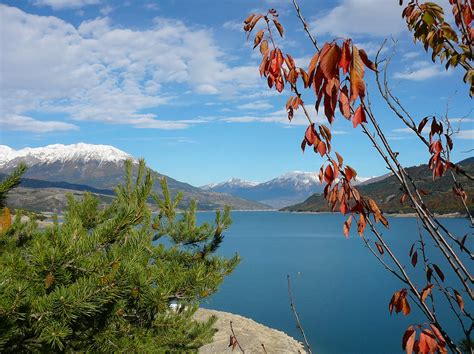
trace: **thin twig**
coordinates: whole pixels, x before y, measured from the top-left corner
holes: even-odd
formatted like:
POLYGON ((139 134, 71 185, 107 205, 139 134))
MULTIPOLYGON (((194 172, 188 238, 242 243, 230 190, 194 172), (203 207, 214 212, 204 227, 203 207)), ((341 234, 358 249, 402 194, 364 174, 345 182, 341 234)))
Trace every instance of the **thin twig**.
POLYGON ((303 337, 305 347, 308 353, 311 354, 312 352, 306 336, 302 325, 300 321, 299 316, 296 310, 292 296, 291 286, 290 277, 291 276, 287 275, 288 290, 288 294, 290 302, 290 306, 292 310, 295 317, 296 323, 297 321, 297 327, 301 333, 303 337))
POLYGON ((305 20, 300 10, 300 8, 296 0, 293 0, 293 4, 297 13, 298 16, 303 25, 305 31, 316 49, 319 53, 320 50, 315 39, 310 32, 308 28, 307 22, 305 20))
POLYGON ((233 323, 232 321, 228 321, 230 322, 230 328, 232 333, 231 340, 231 344, 228 346, 232 346, 232 350, 233 349, 235 345, 232 343, 232 339, 236 342, 233 343, 238 344, 237 345, 242 352, 242 353, 246 353, 245 352, 240 343, 238 340, 233 328, 233 323))

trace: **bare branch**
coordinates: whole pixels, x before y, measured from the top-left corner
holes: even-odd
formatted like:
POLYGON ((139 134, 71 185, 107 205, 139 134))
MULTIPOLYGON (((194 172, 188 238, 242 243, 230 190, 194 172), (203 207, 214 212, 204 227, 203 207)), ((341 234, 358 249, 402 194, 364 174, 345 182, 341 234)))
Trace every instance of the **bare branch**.
POLYGON ((288 290, 288 294, 290 302, 290 305, 297 323, 297 327, 298 329, 301 333, 303 337, 305 347, 308 353, 310 354, 312 353, 311 348, 308 341, 302 325, 295 307, 294 302, 292 297, 291 284, 290 277, 291 276, 287 275, 288 290))

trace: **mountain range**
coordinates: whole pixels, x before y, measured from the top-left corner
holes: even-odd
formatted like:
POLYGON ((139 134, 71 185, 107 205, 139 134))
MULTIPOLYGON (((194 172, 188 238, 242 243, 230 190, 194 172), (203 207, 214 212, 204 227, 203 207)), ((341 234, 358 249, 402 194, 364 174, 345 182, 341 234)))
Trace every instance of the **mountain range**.
MULTIPOLYGON (((280 208, 303 201, 313 194, 322 192, 324 186, 320 183, 317 172, 307 172, 296 171, 286 173, 266 182, 261 183, 245 181, 240 179, 234 178, 228 181, 216 184, 211 184, 200 187, 203 189, 210 191, 225 193, 242 198, 267 204, 275 208, 280 208)), ((357 183, 369 183, 373 178, 358 178, 357 183)))
MULTIPOLYGON (((4 145, 0 145, 0 178, 12 171, 21 162, 26 163, 29 168, 23 179, 21 186, 10 194, 9 202, 11 206, 28 208, 40 211, 62 210, 66 202, 66 193, 71 192, 78 196, 86 192, 96 193, 106 203, 113 195, 113 188, 123 180, 124 172, 123 162, 129 158, 136 164, 137 160, 131 155, 112 146, 79 143, 71 145, 56 144, 37 148, 27 148, 16 150, 4 145)), ((251 182, 235 178, 225 182, 203 186, 199 188, 164 175, 152 170, 153 177, 166 177, 171 193, 182 191, 184 195, 182 207, 186 207, 192 199, 198 200, 200 209, 204 210, 217 209, 227 204, 236 210, 262 210, 282 207, 303 201, 309 196, 322 190, 317 174, 312 172, 289 172, 263 183, 251 182)), ((157 182, 155 192, 160 192, 157 182)), ((362 178, 360 182, 367 180, 362 178)))
MULTIPOLYGON (((415 182, 419 188, 428 193, 423 198, 425 203, 430 210, 437 213, 444 214, 457 212, 466 215, 466 211, 458 196, 454 195, 452 188, 453 186, 453 179, 449 172, 440 178, 433 180, 431 171, 426 164, 410 167, 406 169, 408 173, 415 182)), ((375 200, 382 211, 389 213, 405 213, 412 212, 408 202, 402 203, 400 202, 402 195, 398 181, 394 175, 387 175, 381 180, 374 179, 373 183, 360 185, 358 189, 361 195, 369 197, 375 200)), ((289 211, 320 212, 329 210, 328 204, 320 193, 313 195, 301 203, 286 207, 281 210, 289 211)), ((457 174, 456 178, 459 183, 461 183, 468 196, 467 201, 468 208, 472 211, 474 210, 474 184, 463 175, 457 174)), ((470 175, 474 175, 474 157, 470 157, 457 163, 470 175)))
MULTIPOLYGON (((62 210, 65 205, 65 194, 70 191, 79 196, 87 190, 98 195, 105 201, 111 198, 113 188, 124 179, 124 160, 131 159, 137 166, 137 160, 130 155, 112 146, 79 143, 71 145, 56 144, 38 148, 26 148, 19 150, 15 150, 0 144, 0 173, 8 174, 21 162, 27 163, 28 169, 20 186, 9 194, 8 202, 11 206, 43 211, 62 210)), ((185 207, 193 199, 198 201, 200 209, 207 210, 216 209, 228 205, 237 210, 258 210, 271 209, 268 205, 212 191, 206 191, 151 170, 152 175, 157 178, 166 177, 171 194, 175 194, 179 191, 183 191, 183 201, 181 206, 185 207)), ((154 191, 160 194, 159 184, 155 182, 154 191)))

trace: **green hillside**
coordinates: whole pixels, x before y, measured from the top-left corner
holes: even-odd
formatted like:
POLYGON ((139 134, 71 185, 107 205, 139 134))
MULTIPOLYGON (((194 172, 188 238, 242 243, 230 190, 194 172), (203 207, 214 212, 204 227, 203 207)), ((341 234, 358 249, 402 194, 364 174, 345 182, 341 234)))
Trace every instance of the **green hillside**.
MULTIPOLYGON (((458 212, 465 215, 465 210, 460 200, 452 191, 453 181, 450 173, 433 181, 432 174, 427 165, 419 165, 421 166, 411 167, 406 170, 416 183, 418 187, 428 192, 428 195, 424 196, 424 200, 430 210, 436 213, 442 214, 458 212)), ((382 180, 370 184, 359 186, 358 188, 362 195, 369 197, 375 200, 383 211, 387 213, 406 213, 413 212, 407 201, 403 205, 399 202, 402 194, 399 183, 395 176, 390 176, 382 180)), ((330 210, 326 201, 321 194, 314 194, 303 202, 283 209, 285 211, 318 212, 330 210)), ((474 210, 474 183, 465 177, 460 175, 456 175, 457 180, 462 184, 468 196, 467 204, 470 210, 474 210)), ((469 174, 474 175, 474 156, 464 160, 459 163, 469 174)))

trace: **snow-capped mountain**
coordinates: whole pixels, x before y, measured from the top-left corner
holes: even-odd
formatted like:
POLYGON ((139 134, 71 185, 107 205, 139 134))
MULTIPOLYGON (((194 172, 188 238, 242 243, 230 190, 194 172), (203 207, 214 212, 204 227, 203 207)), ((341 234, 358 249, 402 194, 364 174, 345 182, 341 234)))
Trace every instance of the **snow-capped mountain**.
POLYGON ((235 178, 223 183, 219 183, 202 187, 207 190, 226 193, 246 199, 258 201, 272 206, 276 208, 296 203, 305 199, 312 194, 322 190, 317 173, 296 171, 286 173, 271 180, 263 183, 250 182, 235 178))
MULTIPOLYGON (((49 182, 50 188, 74 189, 74 185, 80 185, 81 190, 88 190, 86 186, 93 187, 89 190, 94 193, 94 189, 106 190, 111 191, 114 187, 123 182, 125 160, 130 159, 136 160, 131 155, 112 146, 79 143, 71 145, 56 144, 37 148, 27 148, 16 150, 4 145, 0 145, 0 174, 8 174, 23 161, 29 167, 24 177, 38 182, 31 181, 30 185, 43 186, 38 188, 44 188, 45 184, 40 181, 49 182)), ((152 171, 153 177, 166 177, 170 191, 173 195, 179 191, 183 192, 183 207, 193 199, 198 200, 200 209, 215 209, 228 205, 236 209, 264 209, 269 207, 253 201, 243 200, 232 196, 201 189, 152 171)), ((159 183, 155 183, 155 191, 161 193, 159 183)))
POLYGON ((131 155, 112 146, 108 145, 98 145, 79 143, 77 144, 67 145, 59 144, 49 145, 44 147, 32 148, 27 147, 19 150, 15 150, 5 145, 0 145, 0 167, 6 168, 10 165, 12 166, 17 165, 19 161, 26 162, 29 166, 54 163, 57 162, 64 163, 72 161, 86 163, 92 161, 96 161, 101 165, 104 163, 120 163, 127 159, 134 159, 131 155))
POLYGON ((231 179, 221 183, 213 183, 199 187, 204 190, 211 190, 215 192, 225 193, 232 194, 238 193, 239 189, 247 189, 255 186, 259 184, 258 182, 248 181, 236 178, 231 179))
MULTIPOLYGON (((262 183, 248 182, 235 178, 223 183, 212 184, 200 187, 207 190, 226 193, 246 199, 253 200, 279 208, 301 202, 313 194, 322 192, 324 187, 319 181, 318 172, 313 172, 293 171, 281 175, 271 180, 262 183)), ((356 177, 357 183, 369 183, 370 178, 356 177)))

